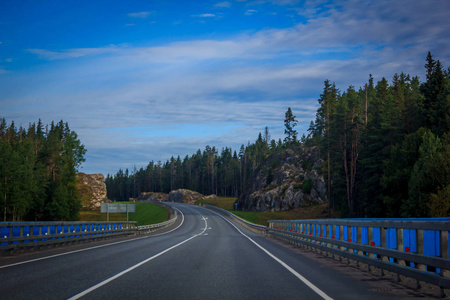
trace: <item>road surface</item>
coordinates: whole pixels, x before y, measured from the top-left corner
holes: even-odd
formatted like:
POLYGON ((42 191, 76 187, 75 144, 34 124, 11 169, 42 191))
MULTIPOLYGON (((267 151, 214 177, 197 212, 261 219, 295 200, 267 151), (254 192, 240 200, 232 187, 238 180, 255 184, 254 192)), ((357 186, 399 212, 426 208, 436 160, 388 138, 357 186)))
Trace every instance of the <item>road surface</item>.
POLYGON ((180 211, 176 225, 165 231, 148 235, 109 240, 27 253, 18 255, 0 257, 0 299, 389 299, 390 295, 373 291, 373 287, 352 278, 322 264, 304 257, 262 236, 253 233, 211 210, 202 207, 176 203, 169 203, 180 211))

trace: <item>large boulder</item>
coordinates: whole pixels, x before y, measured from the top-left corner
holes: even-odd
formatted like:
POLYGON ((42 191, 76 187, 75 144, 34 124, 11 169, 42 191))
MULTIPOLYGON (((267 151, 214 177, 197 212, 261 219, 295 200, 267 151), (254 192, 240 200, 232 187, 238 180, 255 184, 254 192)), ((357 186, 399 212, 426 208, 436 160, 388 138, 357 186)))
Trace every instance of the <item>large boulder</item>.
POLYGON ((168 201, 173 202, 179 202, 184 203, 193 204, 198 200, 202 199, 205 197, 203 195, 197 192, 185 189, 177 189, 179 190, 174 190, 169 193, 168 197, 168 201))
POLYGON ((107 195, 107 191, 105 181, 103 174, 92 174, 78 173, 77 178, 79 181, 79 187, 78 189, 81 195, 83 207, 89 209, 99 209, 102 202, 108 202, 107 195))
POLYGON ((168 194, 164 193, 150 192, 142 192, 138 197, 133 199, 133 201, 156 201, 161 202, 168 199, 168 194))
POLYGON ((252 180, 236 202, 238 210, 253 211, 275 211, 286 210, 302 206, 322 203, 327 201, 324 178, 321 172, 323 162, 319 155, 319 147, 297 147, 284 150, 273 154, 268 157, 263 164, 256 169, 253 175, 252 180))

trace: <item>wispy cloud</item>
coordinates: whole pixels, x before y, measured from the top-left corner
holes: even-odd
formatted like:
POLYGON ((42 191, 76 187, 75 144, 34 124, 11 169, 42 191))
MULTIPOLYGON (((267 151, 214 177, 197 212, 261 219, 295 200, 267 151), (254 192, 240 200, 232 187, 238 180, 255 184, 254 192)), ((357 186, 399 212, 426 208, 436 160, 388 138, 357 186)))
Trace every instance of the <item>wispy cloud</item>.
MULTIPOLYGON (((286 5, 294 5, 298 4, 302 2, 302 0, 252 0, 248 2, 250 3, 248 4, 255 5, 260 5, 268 3, 275 5, 285 6, 286 5)), ((247 0, 237 0, 235 1, 243 2, 247 2, 247 0)), ((317 0, 317 2, 320 2, 322 0, 317 0)), ((328 0, 324 0, 326 1, 328 0)))
POLYGON ((205 13, 203 14, 191 15, 192 17, 207 18, 216 17, 216 14, 210 13, 205 13))
POLYGON ((253 14, 257 13, 257 10, 251 9, 247 10, 246 10, 244 14, 248 16, 255 15, 253 14))
POLYGON ((152 14, 154 13, 152 12, 144 11, 142 12, 129 13, 127 14, 129 17, 136 18, 140 18, 144 19, 151 15, 152 14))
POLYGON ((214 7, 217 8, 228 8, 232 6, 232 3, 227 1, 223 2, 220 2, 215 4, 214 7))
MULTIPOLYGON (((426 52, 430 51, 448 67, 450 63, 448 37, 450 1, 425 2, 415 1, 406 6, 399 1, 383 2, 338 1, 335 5, 317 5, 315 1, 298 2, 298 13, 306 17, 305 21, 289 28, 260 30, 255 32, 242 32, 220 39, 195 39, 161 44, 149 47, 126 45, 105 46, 96 48, 50 49, 29 49, 28 52, 50 61, 38 73, 8 74, 0 84, 3 95, 0 101, 0 111, 19 123, 27 124, 40 116, 44 123, 63 118, 77 132, 88 150, 86 165, 89 173, 108 168, 108 172, 114 172, 121 168, 144 165, 150 160, 166 159, 172 156, 191 154, 207 145, 220 147, 231 146, 235 149, 256 137, 268 125, 273 138, 283 137, 283 119, 287 107, 291 107, 300 122, 299 131, 305 130, 314 117, 318 98, 322 90, 324 80, 329 79, 341 89, 346 89, 349 85, 362 86, 371 72, 377 81, 383 76, 389 78, 396 72, 423 75, 426 52), (17 82, 26 82, 29 88, 17 91, 17 82), (72 59, 75 63, 59 61, 72 59), (22 110, 31 106, 33 110, 22 110)), ((213 18, 220 14, 205 13, 194 16, 200 18, 213 18)), ((258 14, 264 13, 258 6, 258 14)), ((0 73, 7 72, 0 67, 0 73)))
POLYGON ((111 53, 118 52, 118 46, 113 45, 106 47, 94 48, 80 48, 70 49, 59 51, 54 51, 43 49, 27 49, 27 52, 38 55, 42 58, 49 60, 57 60, 78 58, 86 56, 93 56, 111 53))
MULTIPOLYGON (((306 23, 296 25, 290 28, 261 30, 253 34, 238 34, 231 38, 224 40, 195 40, 183 42, 178 42, 152 47, 109 46, 96 48, 78 48, 59 51, 44 49, 29 49, 28 51, 50 60, 76 58, 87 56, 97 56, 106 54, 132 56, 149 62, 172 63, 183 63, 193 59, 201 60, 218 59, 273 59, 297 55, 321 57, 344 57, 346 53, 352 53, 353 58, 365 55, 369 60, 380 59, 373 54, 379 50, 381 46, 387 48, 394 48, 409 55, 424 55, 423 51, 433 50, 438 55, 443 52, 450 43, 445 34, 450 27, 446 17, 450 17, 450 2, 444 1, 435 1, 441 5, 434 9, 426 3, 414 2, 404 8, 400 3, 395 1, 389 6, 380 3, 362 4, 358 1, 338 1, 335 6, 328 6, 326 14, 317 14, 308 19, 306 23), (422 17, 425 11, 427 18, 422 17)), ((202 18, 218 17, 212 13, 205 13, 191 16, 202 18)), ((304 4, 308 9, 315 7, 310 0, 304 4)), ((257 10, 246 10, 250 15, 257 10)))

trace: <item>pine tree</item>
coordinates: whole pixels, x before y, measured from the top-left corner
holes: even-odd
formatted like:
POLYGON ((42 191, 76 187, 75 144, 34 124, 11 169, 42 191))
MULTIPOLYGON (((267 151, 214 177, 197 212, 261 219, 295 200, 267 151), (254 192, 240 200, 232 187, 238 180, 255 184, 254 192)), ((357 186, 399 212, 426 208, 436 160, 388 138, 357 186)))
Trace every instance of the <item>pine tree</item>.
POLYGON ((431 129, 433 133, 442 136, 446 132, 450 130, 450 90, 448 74, 444 71, 442 65, 439 60, 435 61, 429 51, 428 53, 425 66, 427 72, 426 75, 426 82, 421 85, 421 90, 424 96, 422 112, 423 111, 424 126, 431 129))
POLYGON ((288 145, 290 145, 297 142, 297 131, 293 128, 298 125, 297 124, 298 121, 295 118, 290 107, 289 107, 286 113, 285 114, 285 121, 284 119, 285 130, 284 132, 286 136, 284 142, 288 145))
POLYGON ((313 136, 320 140, 321 152, 325 155, 325 159, 327 162, 327 193, 329 204, 329 214, 333 208, 334 210, 334 205, 331 190, 331 184, 332 180, 331 176, 332 170, 332 163, 331 152, 334 145, 331 135, 331 125, 334 120, 331 119, 335 116, 338 93, 334 83, 330 84, 329 80, 325 80, 323 92, 318 101, 320 106, 317 111, 315 123, 311 122, 310 129, 314 131, 313 136))
POLYGON ((339 99, 336 110, 336 119, 333 125, 335 131, 330 134, 337 142, 340 160, 345 180, 346 192, 346 199, 349 215, 353 216, 358 214, 359 204, 357 200, 357 193, 356 186, 358 166, 358 161, 360 153, 360 143, 363 120, 363 116, 362 101, 351 85, 344 94, 339 99))

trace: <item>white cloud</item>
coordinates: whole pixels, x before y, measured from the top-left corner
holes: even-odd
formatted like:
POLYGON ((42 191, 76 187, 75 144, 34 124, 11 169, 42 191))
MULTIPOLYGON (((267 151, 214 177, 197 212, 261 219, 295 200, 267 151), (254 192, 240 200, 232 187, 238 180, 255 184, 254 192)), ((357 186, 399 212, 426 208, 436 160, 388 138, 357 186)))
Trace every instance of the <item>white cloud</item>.
POLYGON ((144 11, 144 12, 128 13, 127 15, 130 17, 136 18, 140 18, 144 19, 151 15, 152 13, 153 12, 144 11))
POLYGON ((207 18, 216 17, 216 14, 209 13, 205 13, 203 14, 195 15, 191 15, 192 17, 207 18))
POLYGON ((226 1, 224 2, 220 2, 214 5, 215 8, 228 8, 232 6, 232 4, 230 2, 226 1))
POLYGON ((247 10, 246 10, 244 14, 248 16, 255 15, 253 14, 257 13, 257 10, 251 9, 247 10))
POLYGON ((86 56, 93 56, 111 53, 117 52, 119 49, 116 45, 112 45, 107 47, 93 48, 81 48, 71 49, 59 51, 54 51, 43 49, 27 49, 28 52, 35 54, 45 59, 50 60, 54 60, 69 59, 78 58, 86 56))
MULTIPOLYGON (((274 5, 284 6, 287 5, 295 5, 303 1, 299 0, 253 0, 248 3, 251 5, 260 5, 268 3, 270 3, 274 5)), ((237 0, 235 1, 242 2, 247 2, 247 0, 237 0)), ((318 1, 320 0, 316 0, 318 1)))

